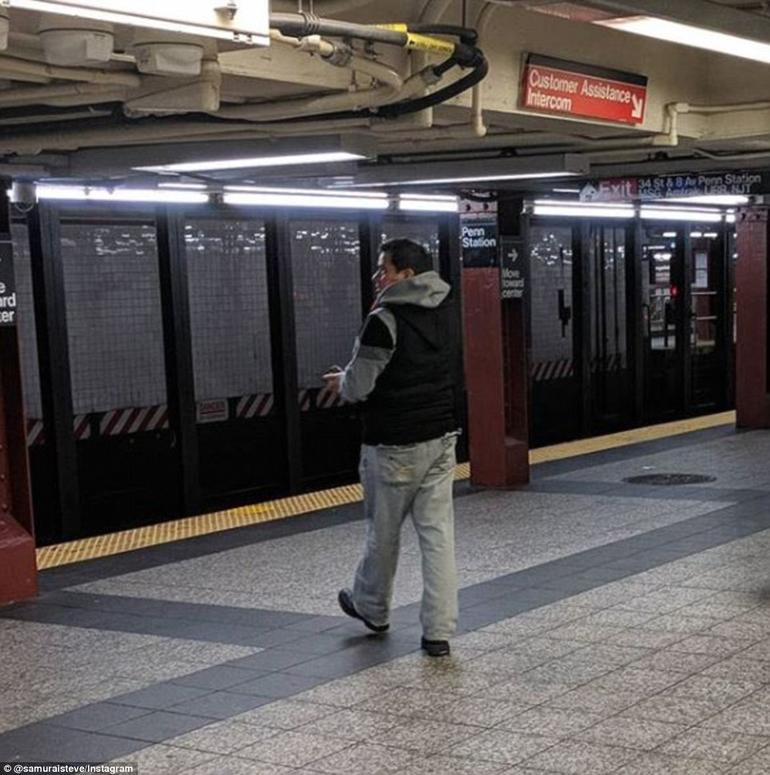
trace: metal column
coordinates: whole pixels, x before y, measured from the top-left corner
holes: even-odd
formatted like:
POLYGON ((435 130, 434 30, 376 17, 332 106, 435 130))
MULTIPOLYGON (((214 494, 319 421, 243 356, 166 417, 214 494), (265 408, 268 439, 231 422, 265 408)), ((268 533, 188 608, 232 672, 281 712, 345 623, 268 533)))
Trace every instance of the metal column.
POLYGON ((201 508, 198 447, 194 385, 187 272, 184 233, 184 217, 182 213, 168 207, 159 207, 156 214, 157 248, 161 297, 168 411, 171 426, 177 438, 179 455, 179 479, 181 512, 186 515, 198 514, 201 508))
POLYGON ((57 523, 51 526, 51 539, 64 540, 76 537, 81 534, 81 514, 76 444, 73 432, 73 410, 63 268, 60 249, 61 245, 58 214, 49 203, 37 203, 28 214, 28 225, 43 416, 47 450, 54 473, 55 513, 58 518, 57 523))

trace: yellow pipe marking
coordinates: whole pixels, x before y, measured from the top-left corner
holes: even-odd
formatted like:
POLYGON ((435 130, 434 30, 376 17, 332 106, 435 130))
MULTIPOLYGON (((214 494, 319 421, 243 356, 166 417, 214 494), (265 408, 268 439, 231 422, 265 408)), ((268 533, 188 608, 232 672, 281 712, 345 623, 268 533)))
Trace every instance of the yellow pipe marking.
MULTIPOLYGON (((170 542, 304 514, 333 507, 362 501, 361 485, 354 484, 285 498, 118 532, 107 535, 91 537, 37 549, 38 568, 42 570, 170 542)), ((555 445, 530 451, 529 458, 532 464, 567 458, 718 426, 735 423, 735 411, 673 422, 555 445)), ((470 463, 461 463, 456 467, 455 479, 462 480, 470 478, 470 463)))

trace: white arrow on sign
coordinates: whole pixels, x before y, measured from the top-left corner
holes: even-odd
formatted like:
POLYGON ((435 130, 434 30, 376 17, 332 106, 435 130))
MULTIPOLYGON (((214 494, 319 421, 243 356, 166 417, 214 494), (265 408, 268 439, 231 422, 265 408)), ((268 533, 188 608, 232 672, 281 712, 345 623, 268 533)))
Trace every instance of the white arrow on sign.
POLYGON ((636 95, 632 94, 632 112, 631 114, 633 118, 637 118, 641 119, 643 114, 644 106, 644 98, 637 97, 636 95))

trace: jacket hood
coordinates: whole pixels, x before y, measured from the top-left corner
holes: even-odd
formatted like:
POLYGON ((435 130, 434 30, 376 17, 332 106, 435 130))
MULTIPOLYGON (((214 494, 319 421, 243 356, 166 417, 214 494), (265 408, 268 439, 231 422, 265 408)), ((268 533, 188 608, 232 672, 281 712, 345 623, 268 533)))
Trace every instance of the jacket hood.
POLYGON ((452 288, 442 279, 436 271, 431 270, 400 281, 390 286, 381 292, 377 300, 377 304, 409 304, 430 309, 437 308, 445 299, 452 288))

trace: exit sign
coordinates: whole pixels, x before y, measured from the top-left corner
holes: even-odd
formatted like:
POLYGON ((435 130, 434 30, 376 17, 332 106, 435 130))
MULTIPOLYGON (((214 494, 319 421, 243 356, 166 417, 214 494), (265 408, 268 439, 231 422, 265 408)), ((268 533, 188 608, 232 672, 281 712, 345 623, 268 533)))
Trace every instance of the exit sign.
POLYGON ((634 125, 643 123, 647 99, 647 76, 602 68, 534 54, 529 54, 525 60, 519 106, 528 110, 544 113, 584 117, 634 125))

